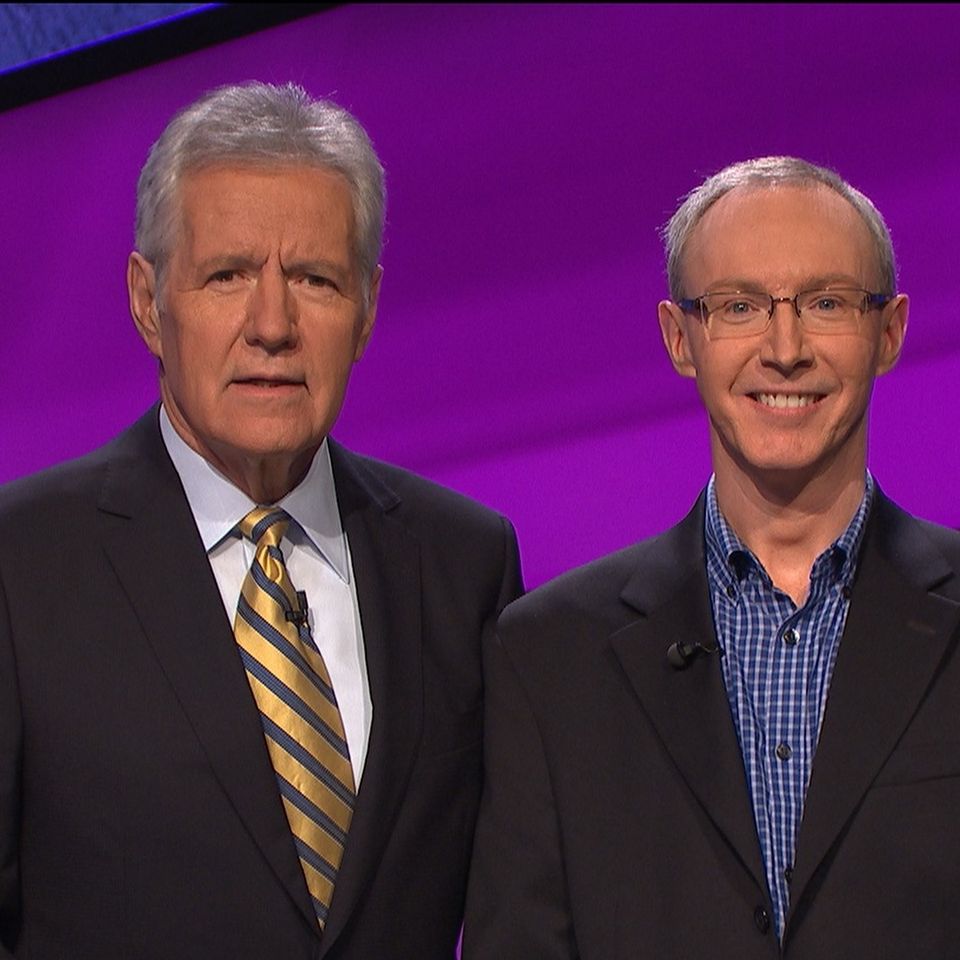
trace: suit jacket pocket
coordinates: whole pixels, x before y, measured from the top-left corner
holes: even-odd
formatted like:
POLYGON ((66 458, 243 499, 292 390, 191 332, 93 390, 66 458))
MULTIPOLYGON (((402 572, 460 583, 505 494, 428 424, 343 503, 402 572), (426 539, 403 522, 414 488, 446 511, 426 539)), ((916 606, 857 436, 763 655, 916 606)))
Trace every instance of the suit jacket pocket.
POLYGON ((878 775, 874 783, 875 787, 893 786, 960 776, 960 740, 944 740, 943 741, 902 744, 890 757, 878 775))

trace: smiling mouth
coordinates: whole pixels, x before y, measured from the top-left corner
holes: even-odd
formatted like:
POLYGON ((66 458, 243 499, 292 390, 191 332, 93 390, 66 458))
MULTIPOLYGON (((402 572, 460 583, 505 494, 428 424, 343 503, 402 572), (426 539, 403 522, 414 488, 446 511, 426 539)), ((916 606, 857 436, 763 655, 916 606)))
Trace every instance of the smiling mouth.
POLYGON ((777 409, 792 409, 808 407, 821 401, 824 395, 816 394, 793 394, 771 393, 752 393, 748 396, 762 405, 777 409))

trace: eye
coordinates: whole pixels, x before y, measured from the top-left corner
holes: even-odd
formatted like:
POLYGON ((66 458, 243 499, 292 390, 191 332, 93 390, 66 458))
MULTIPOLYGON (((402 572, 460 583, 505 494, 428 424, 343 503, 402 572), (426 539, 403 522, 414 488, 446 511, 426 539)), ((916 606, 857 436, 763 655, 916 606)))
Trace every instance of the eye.
POLYGON ((812 308, 822 313, 832 312, 841 309, 846 305, 844 299, 835 295, 823 294, 818 296, 812 303, 812 308))
POLYGON ((727 297, 723 299, 720 308, 720 313, 723 318, 733 321, 748 319, 761 312, 765 312, 766 309, 756 297, 738 295, 734 297, 727 297))
POLYGON ((304 273, 298 275, 294 275, 291 282, 295 288, 299 288, 303 293, 317 297, 328 297, 340 291, 337 283, 329 275, 318 273, 304 273))
POLYGON ((208 283, 216 285, 223 285, 232 283, 239 279, 239 271, 231 269, 224 269, 214 272, 208 279, 208 283))

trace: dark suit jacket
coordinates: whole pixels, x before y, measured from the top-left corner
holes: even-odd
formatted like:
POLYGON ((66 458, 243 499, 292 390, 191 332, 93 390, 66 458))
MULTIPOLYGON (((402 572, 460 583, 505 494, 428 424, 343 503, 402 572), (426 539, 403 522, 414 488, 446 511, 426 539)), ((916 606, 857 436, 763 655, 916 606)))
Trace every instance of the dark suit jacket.
MULTIPOLYGON (((667 650, 674 642, 712 641, 715 636, 705 571, 702 498, 692 513, 674 529, 562 577, 509 606, 487 651, 486 783, 476 838, 464 936, 464 960, 671 960, 776 958, 779 953, 739 744, 726 699, 719 656, 702 654, 681 671, 668 665, 667 650)), ((814 762, 798 842, 782 953, 798 960, 927 960, 960 957, 960 716, 960 535, 907 516, 878 491, 868 527, 814 762)))
POLYGON ((263 733, 219 593, 181 486, 161 441, 155 408, 119 439, 94 454, 0 490, 0 956, 81 960, 165 960, 452 959, 457 941, 481 775, 482 705, 481 634, 520 587, 515 538, 507 520, 469 500, 396 468, 361 458, 332 444, 332 460, 342 518, 352 549, 374 712, 364 775, 326 932, 320 939, 264 742, 263 733))

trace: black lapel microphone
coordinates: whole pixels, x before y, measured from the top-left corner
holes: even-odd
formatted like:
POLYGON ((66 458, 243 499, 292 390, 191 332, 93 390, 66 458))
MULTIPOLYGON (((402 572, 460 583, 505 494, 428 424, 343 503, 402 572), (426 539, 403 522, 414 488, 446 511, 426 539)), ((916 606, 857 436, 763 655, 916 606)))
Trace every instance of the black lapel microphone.
POLYGON ((305 591, 297 591, 297 609, 285 612, 286 620, 293 623, 299 628, 307 624, 308 620, 309 610, 305 591))
POLYGON ((698 641, 692 644, 682 641, 678 641, 670 646, 667 651, 667 661, 676 670, 686 669, 694 659, 701 654, 706 655, 717 653, 722 656, 723 652, 716 641, 711 641, 708 645, 698 641))

